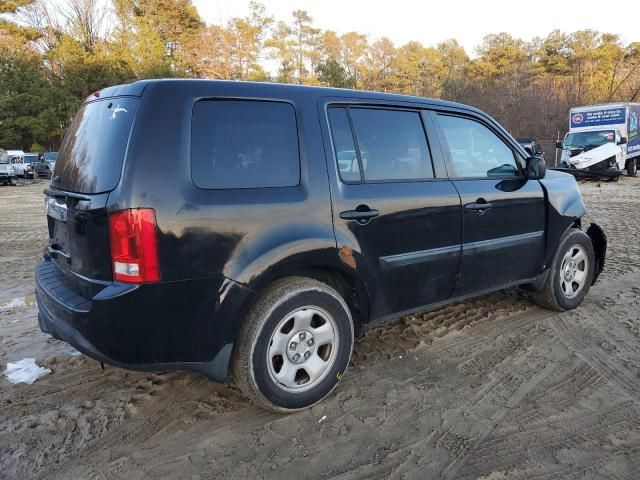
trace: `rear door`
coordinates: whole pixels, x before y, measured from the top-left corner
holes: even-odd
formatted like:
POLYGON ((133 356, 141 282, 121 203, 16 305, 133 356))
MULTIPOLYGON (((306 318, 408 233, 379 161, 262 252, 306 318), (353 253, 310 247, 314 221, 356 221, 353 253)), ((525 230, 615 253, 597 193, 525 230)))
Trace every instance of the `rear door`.
POLYGON ((481 118, 446 112, 434 113, 434 121, 438 123, 442 142, 448 160, 447 165, 450 176, 461 198, 463 217, 462 254, 458 281, 454 295, 459 296, 493 289, 536 276, 542 270, 545 241, 545 202, 543 190, 538 180, 526 180, 516 148, 503 134, 481 118))
POLYGON ((63 273, 69 273, 69 278, 75 278, 71 273, 98 280, 112 280, 106 205, 109 192, 116 188, 119 182, 138 99, 127 97, 114 97, 84 104, 77 114, 63 141, 52 178, 51 187, 46 190, 47 215, 49 234, 48 253, 63 273))
POLYGON ((448 298, 451 294, 457 271, 460 252, 461 228, 460 200, 452 182, 444 177, 442 159, 429 135, 429 120, 420 110, 386 105, 334 105, 326 109, 331 147, 328 152, 334 212, 334 222, 339 248, 353 249, 356 267, 366 282, 372 302, 372 318, 409 310, 448 298))

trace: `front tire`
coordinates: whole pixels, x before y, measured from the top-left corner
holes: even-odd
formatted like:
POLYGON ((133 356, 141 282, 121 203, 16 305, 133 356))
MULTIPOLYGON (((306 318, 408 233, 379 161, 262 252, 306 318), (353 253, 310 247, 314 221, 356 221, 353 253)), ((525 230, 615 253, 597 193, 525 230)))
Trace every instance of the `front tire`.
POLYGON ((638 160, 634 158, 634 159, 629 160, 627 166, 627 175, 630 177, 636 177, 637 175, 637 166, 638 160))
POLYGON ((234 352, 232 369, 235 382, 251 400, 269 410, 280 412, 289 412, 307 408, 322 400, 335 388, 350 360, 354 340, 353 323, 349 309, 342 297, 331 287, 317 280, 301 277, 289 277, 275 281, 258 299, 244 321, 234 352))
POLYGON ((595 256, 593 246, 587 234, 578 229, 572 228, 562 238, 550 267, 549 273, 542 290, 534 295, 534 301, 539 305, 550 310, 565 311, 578 307, 583 301, 591 286, 595 267, 595 256))

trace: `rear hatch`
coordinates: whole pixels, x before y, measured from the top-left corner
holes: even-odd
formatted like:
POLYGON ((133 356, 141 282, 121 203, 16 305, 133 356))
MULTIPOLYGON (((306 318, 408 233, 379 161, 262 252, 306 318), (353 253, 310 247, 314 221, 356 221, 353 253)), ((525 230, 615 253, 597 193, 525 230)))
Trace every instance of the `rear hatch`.
POLYGON ((50 188, 45 189, 49 239, 48 253, 64 276, 69 280, 69 287, 87 297, 94 292, 80 291, 89 287, 78 275, 96 280, 111 281, 113 277, 109 244, 109 230, 106 208, 109 192, 115 189, 119 184, 134 117, 139 99, 130 97, 114 97, 83 104, 66 134, 61 146, 54 170, 50 188))

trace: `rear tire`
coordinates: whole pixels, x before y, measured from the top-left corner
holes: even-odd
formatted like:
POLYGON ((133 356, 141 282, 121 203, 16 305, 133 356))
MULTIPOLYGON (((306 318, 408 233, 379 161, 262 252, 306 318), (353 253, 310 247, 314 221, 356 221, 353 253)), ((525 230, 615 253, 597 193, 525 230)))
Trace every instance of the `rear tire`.
POLYGON ((627 166, 627 175, 630 177, 636 177, 637 175, 637 164, 638 160, 634 158, 634 159, 629 160, 627 166))
POLYGON ((276 280, 258 299, 246 317, 235 346, 232 369, 235 382, 250 399, 266 409, 278 412, 289 412, 307 408, 320 401, 332 392, 346 369, 350 359, 354 340, 353 323, 349 309, 342 297, 330 286, 313 279, 301 277, 290 277, 276 280))
POLYGON ((578 229, 573 228, 566 232, 561 240, 550 267, 549 273, 542 290, 534 295, 534 301, 539 305, 550 310, 565 311, 578 307, 583 301, 590 288, 593 278, 595 263, 595 256, 593 246, 587 234, 578 229))

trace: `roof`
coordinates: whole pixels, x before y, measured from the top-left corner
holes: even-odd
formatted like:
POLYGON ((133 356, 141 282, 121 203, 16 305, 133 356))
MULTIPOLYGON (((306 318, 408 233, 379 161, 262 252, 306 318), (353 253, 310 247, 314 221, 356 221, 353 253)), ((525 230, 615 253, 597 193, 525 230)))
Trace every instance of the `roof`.
POLYGON ((140 96, 150 86, 165 84, 170 84, 172 88, 192 88, 196 85, 202 85, 210 88, 216 86, 242 91, 246 91, 247 95, 259 89, 259 96, 265 96, 271 93, 278 96, 297 96, 304 92, 317 98, 328 97, 346 97, 358 99, 381 100, 388 101, 405 102, 463 109, 483 113, 473 107, 458 103, 428 98, 362 90, 277 83, 265 82, 256 82, 221 80, 191 79, 155 79, 151 80, 141 80, 128 84, 118 85, 106 88, 89 96, 86 101, 94 100, 98 98, 117 96, 140 96))

